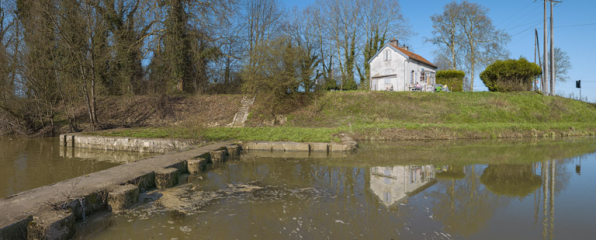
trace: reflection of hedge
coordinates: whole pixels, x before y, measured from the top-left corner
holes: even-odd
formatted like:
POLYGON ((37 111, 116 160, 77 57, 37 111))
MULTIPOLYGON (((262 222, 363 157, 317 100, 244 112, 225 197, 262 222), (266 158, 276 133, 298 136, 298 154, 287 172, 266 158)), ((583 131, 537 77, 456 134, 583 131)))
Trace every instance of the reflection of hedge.
POLYGON ((528 91, 532 89, 532 83, 534 78, 540 76, 541 72, 541 68, 537 64, 529 62, 524 58, 520 58, 519 60, 511 59, 503 61, 499 60, 488 66, 479 76, 490 91, 499 92, 524 91, 528 91))
POLYGON ((438 179, 461 179, 465 178, 465 173, 461 171, 448 171, 444 172, 436 173, 435 176, 438 179))
POLYGON ((450 90, 450 91, 457 92, 462 92, 463 90, 463 80, 465 76, 465 72, 458 70, 441 70, 436 72, 436 83, 438 84, 447 85, 450 90))
POLYGON ((539 176, 535 175, 531 164, 515 165, 517 164, 489 164, 480 178, 480 182, 484 184, 487 188, 496 194, 501 195, 524 197, 531 193, 541 186, 542 182, 539 176))

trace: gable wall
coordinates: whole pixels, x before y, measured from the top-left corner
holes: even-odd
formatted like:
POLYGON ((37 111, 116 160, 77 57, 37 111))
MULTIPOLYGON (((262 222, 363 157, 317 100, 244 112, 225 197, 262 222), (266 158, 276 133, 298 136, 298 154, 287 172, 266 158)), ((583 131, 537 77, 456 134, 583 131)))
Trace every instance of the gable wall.
MULTIPOLYGON (((371 76, 395 74, 396 76, 389 78, 394 87, 394 91, 407 91, 407 86, 412 80, 412 69, 414 72, 414 83, 420 80, 420 75, 423 70, 435 72, 435 70, 427 66, 416 61, 411 61, 406 59, 405 55, 403 55, 387 45, 386 45, 376 57, 370 62, 371 76), (391 54, 391 61, 385 61, 385 51, 389 51, 391 54)), ((377 82, 377 90, 385 90, 384 84, 387 77, 384 78, 373 78, 372 80, 377 82)), ((371 80, 371 85, 375 84, 371 80)))
MULTIPOLYGON (((404 56, 393 49, 387 46, 385 46, 379 54, 371 61, 370 66, 371 72, 371 76, 379 75, 383 75, 396 74, 391 80, 395 91, 403 91, 404 85, 404 71, 406 58, 404 56), (391 60, 385 62, 385 51, 390 51, 391 60)), ((380 79, 379 81, 385 81, 380 79)), ((381 88, 384 89, 384 87, 381 88)))

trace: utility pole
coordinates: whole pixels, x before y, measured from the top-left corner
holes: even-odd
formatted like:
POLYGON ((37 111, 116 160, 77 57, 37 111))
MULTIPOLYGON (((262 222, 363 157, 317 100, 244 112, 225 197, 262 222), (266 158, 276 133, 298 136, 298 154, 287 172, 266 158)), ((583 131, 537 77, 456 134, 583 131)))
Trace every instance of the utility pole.
POLYGON ((546 12, 547 6, 546 1, 548 0, 544 0, 544 42, 543 40, 544 46, 543 52, 544 56, 544 60, 543 71, 541 79, 541 86, 543 94, 543 95, 547 94, 547 89, 546 85, 548 77, 548 70, 547 65, 548 67, 547 54, 547 21, 546 12))
POLYGON ((550 94, 551 96, 555 96, 555 77, 554 48, 553 39, 554 41, 553 22, 553 2, 554 1, 550 0, 550 71, 550 94))
MULTIPOLYGON (((534 63, 536 63, 536 54, 538 57, 539 66, 543 69, 544 69, 542 64, 541 57, 539 39, 539 37, 537 29, 535 29, 535 50, 534 63)), ((538 90, 537 81, 535 78, 535 90, 538 90)))
MULTIPOLYGON (((538 44, 538 38, 534 37, 534 64, 536 64, 536 47, 538 44)), ((536 77, 534 77, 534 90, 535 92, 537 88, 538 90, 538 83, 536 81, 536 77)), ((538 31, 537 29, 536 31, 538 31)))
POLYGON ((555 72, 554 47, 554 39, 553 32, 554 28, 553 23, 553 5, 557 3, 561 3, 561 1, 551 0, 544 0, 544 61, 542 77, 541 81, 543 94, 548 95, 555 96, 555 82, 556 76, 555 72), (549 1, 550 3, 550 35, 551 39, 550 44, 550 60, 547 56, 547 19, 546 14, 547 6, 546 2, 549 1))

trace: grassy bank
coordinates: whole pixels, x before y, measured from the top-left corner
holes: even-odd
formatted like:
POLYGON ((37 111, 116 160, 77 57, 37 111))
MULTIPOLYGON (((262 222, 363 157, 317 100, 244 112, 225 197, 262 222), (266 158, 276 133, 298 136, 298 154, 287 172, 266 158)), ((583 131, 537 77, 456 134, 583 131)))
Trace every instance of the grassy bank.
POLYGON ((476 138, 517 138, 521 137, 544 138, 553 138, 563 136, 583 136, 596 134, 596 105, 559 97, 547 97, 532 92, 516 93, 493 93, 487 92, 471 93, 368 92, 356 91, 354 92, 331 92, 309 99, 305 105, 289 106, 283 114, 275 116, 268 112, 268 103, 261 102, 257 99, 248 119, 246 128, 205 127, 198 128, 184 125, 129 129, 103 132, 97 134, 114 136, 177 138, 195 138, 205 140, 223 140, 232 139, 248 141, 253 140, 286 141, 317 141, 326 142, 339 140, 334 136, 342 132, 350 134, 358 139, 453 139, 476 138), (260 127, 280 118, 286 119, 282 125, 260 127))

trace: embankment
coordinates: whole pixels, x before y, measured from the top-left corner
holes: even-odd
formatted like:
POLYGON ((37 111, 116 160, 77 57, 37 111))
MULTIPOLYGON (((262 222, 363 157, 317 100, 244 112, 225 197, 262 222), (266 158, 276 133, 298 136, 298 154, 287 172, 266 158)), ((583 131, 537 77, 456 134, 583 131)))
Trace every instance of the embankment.
MULTIPOLYGON (((297 100, 292 104, 286 103, 287 107, 283 111, 274 114, 270 112, 271 104, 257 97, 244 128, 209 127, 200 130, 200 137, 204 140, 229 140, 258 141, 335 142, 339 141, 338 133, 346 133, 358 140, 404 140, 514 138, 552 138, 572 136, 588 136, 596 134, 596 108, 594 104, 558 97, 544 96, 533 92, 505 93, 477 92, 448 93, 392 92, 379 92, 355 91, 353 92, 329 92, 297 100)), ((107 136, 120 136, 149 137, 157 135, 164 137, 176 137, 166 129, 157 127, 119 130, 100 133, 107 136)))
MULTIPOLYGON (((531 92, 503 93, 480 92, 442 93, 353 91, 349 92, 328 92, 307 96, 301 95, 290 101, 284 102, 280 112, 271 113, 271 103, 257 97, 250 111, 244 128, 227 128, 240 108, 242 95, 168 96, 145 96, 115 97, 100 99, 98 114, 102 128, 111 130, 92 134, 119 137, 189 139, 204 141, 236 140, 251 141, 339 142, 338 133, 346 133, 358 140, 373 139, 398 140, 433 139, 516 138, 549 138, 565 136, 587 136, 596 134, 596 105, 560 97, 550 97, 531 92)), ((92 130, 85 126, 85 110, 76 114, 82 130, 92 130)), ((66 125, 61 125, 60 132, 68 132, 66 125)), ((56 123, 66 123, 62 120, 56 123)))

